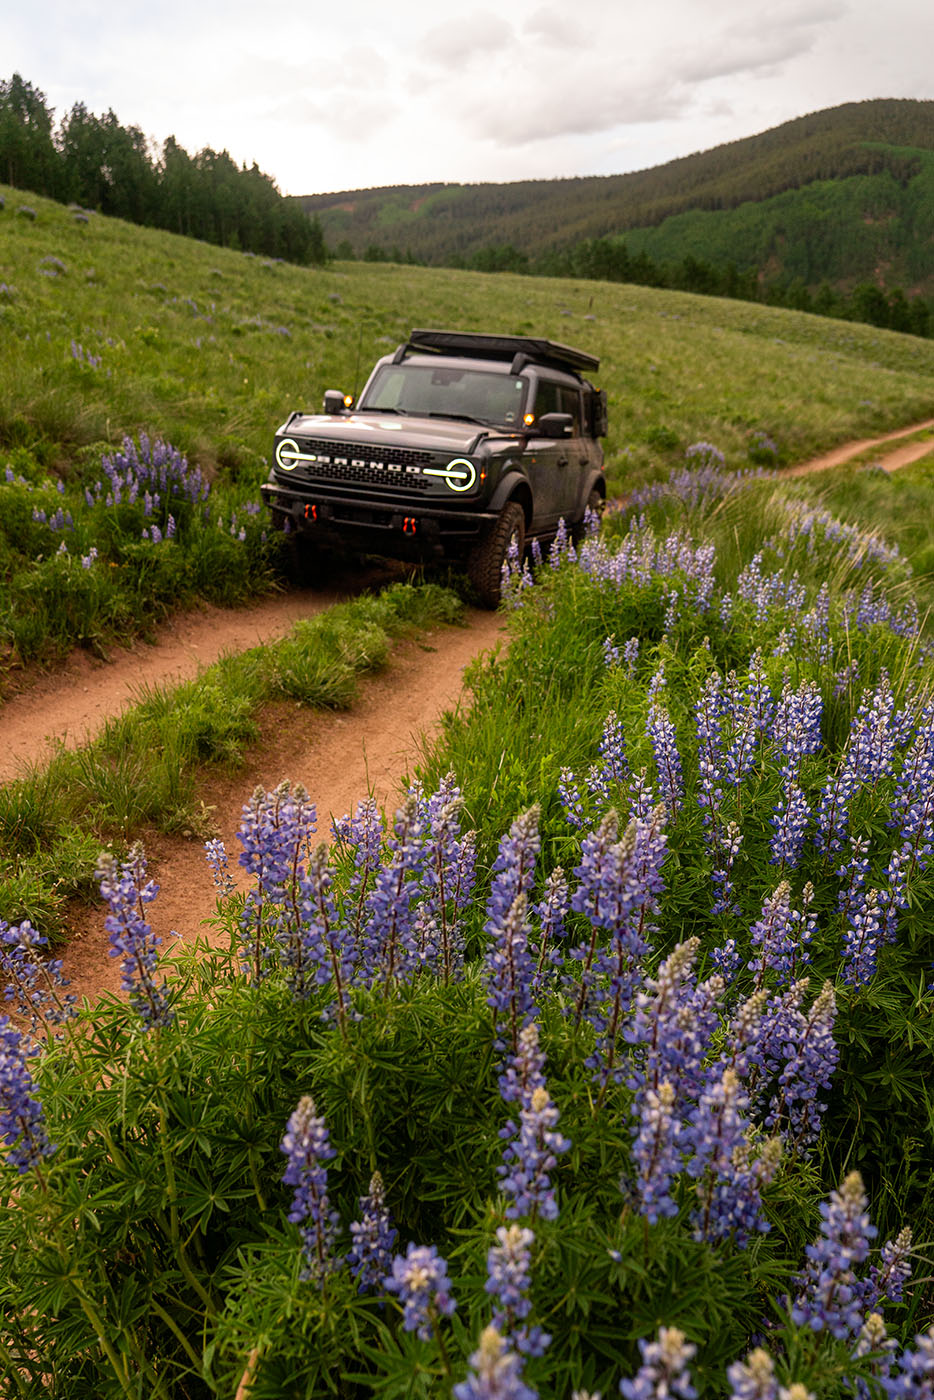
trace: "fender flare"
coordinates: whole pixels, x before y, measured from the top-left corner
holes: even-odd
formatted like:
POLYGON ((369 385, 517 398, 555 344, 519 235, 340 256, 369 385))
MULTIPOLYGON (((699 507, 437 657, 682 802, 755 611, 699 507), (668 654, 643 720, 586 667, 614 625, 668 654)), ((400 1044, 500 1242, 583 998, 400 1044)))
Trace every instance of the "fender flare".
POLYGON ((533 512, 533 501, 532 492, 527 477, 515 468, 507 470, 497 486, 489 506, 490 511, 498 514, 509 500, 516 500, 522 505, 527 527, 531 524, 533 512))
POLYGON ((580 518, 582 518, 591 492, 596 489, 606 501, 606 481, 604 473, 600 470, 595 468, 587 474, 578 498, 577 507, 580 518))

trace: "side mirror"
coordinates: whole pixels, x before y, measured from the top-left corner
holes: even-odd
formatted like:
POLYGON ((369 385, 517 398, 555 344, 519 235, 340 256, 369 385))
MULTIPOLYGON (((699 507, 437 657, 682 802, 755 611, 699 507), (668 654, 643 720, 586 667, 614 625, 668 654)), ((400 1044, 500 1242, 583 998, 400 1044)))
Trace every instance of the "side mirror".
POLYGON ((572 415, 568 413, 552 412, 543 415, 533 426, 533 430, 540 436, 547 438, 563 438, 571 435, 573 423, 572 415))
POLYGON ((352 406, 353 398, 338 390, 326 390, 323 399, 323 411, 327 414, 342 414, 352 406))

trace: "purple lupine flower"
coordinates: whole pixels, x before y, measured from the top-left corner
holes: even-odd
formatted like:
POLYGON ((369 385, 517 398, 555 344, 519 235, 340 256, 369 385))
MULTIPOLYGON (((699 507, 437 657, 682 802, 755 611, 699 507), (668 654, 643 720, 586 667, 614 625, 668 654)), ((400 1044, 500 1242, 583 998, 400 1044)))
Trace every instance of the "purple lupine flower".
POLYGON ((819 848, 826 851, 840 850, 846 834, 849 802, 860 787, 877 783, 891 773, 897 736, 894 709, 894 699, 887 675, 883 675, 875 691, 864 693, 852 723, 844 752, 836 771, 827 781, 821 794, 817 815, 817 840, 819 848))
POLYGON ((332 896, 332 880, 327 846, 322 843, 310 850, 305 869, 297 868, 295 905, 296 931, 278 935, 283 948, 282 957, 295 996, 306 996, 313 987, 330 987, 332 993, 324 1013, 326 1018, 335 1013, 343 1032, 350 1009, 349 989, 354 979, 357 965, 357 945, 353 934, 341 921, 332 896))
POLYGON ((818 752, 821 745, 822 698, 816 682, 806 681, 796 690, 792 689, 790 682, 786 680, 774 716, 772 728, 772 744, 778 755, 780 771, 791 779, 797 777, 803 759, 818 752))
POLYGON ((602 645, 603 657, 604 663, 607 669, 613 669, 620 665, 621 656, 619 647, 616 645, 614 636, 605 637, 602 645))
POLYGON ((544 1086, 544 1070, 545 1056, 539 1045, 539 1030, 536 1022, 531 1021, 520 1030, 518 1048, 499 1080, 500 1094, 504 1101, 524 1103, 530 1102, 532 1092, 537 1088, 544 1086))
POLYGON ((35 1083, 27 1065, 27 1057, 31 1053, 24 1044, 24 1037, 5 1014, 0 1019, 0 1141, 6 1144, 8 1160, 21 1176, 39 1169, 42 1159, 52 1155, 57 1148, 48 1139, 41 1105, 35 1096, 35 1083))
POLYGON ((791 888, 788 881, 782 880, 763 905, 760 917, 751 927, 751 943, 757 954, 747 964, 748 968, 756 973, 756 988, 761 987, 769 970, 777 973, 780 986, 794 980, 799 970, 810 962, 809 947, 815 931, 815 918, 809 911, 813 900, 813 886, 808 882, 802 894, 802 911, 793 910, 790 903, 791 888))
POLYGON ((764 1118, 764 1126, 771 1129, 787 1122, 787 1131, 798 1146, 805 1147, 816 1140, 826 1103, 818 1097, 828 1087, 840 1055, 832 1037, 837 1005, 832 984, 827 981, 806 1016, 800 1008, 809 980, 804 977, 779 996, 770 998, 762 1018, 758 1045, 749 1052, 750 1061, 762 1067, 767 1082, 774 1082, 774 1090, 764 1118))
POLYGON ((778 1388, 772 1356, 762 1347, 753 1350, 747 1356, 745 1362, 733 1362, 727 1369, 727 1379, 730 1386, 729 1400, 778 1400, 778 1388))
POLYGON ((870 1271, 870 1280, 865 1302, 867 1307, 874 1307, 886 1299, 894 1303, 902 1302, 905 1284, 911 1276, 912 1229, 905 1226, 895 1239, 889 1240, 883 1245, 879 1263, 873 1265, 870 1271))
POLYGON ((711 883, 715 892, 715 897, 710 911, 714 915, 732 914, 737 916, 742 912, 734 899, 733 868, 742 845, 743 836, 738 824, 732 820, 724 824, 719 822, 714 826, 712 834, 707 842, 713 853, 713 864, 711 870, 711 883))
POLYGON ((365 915, 366 898, 370 890, 373 876, 381 861, 384 826, 382 815, 375 798, 369 797, 358 803, 352 818, 348 813, 332 824, 332 833, 340 852, 352 860, 353 872, 347 882, 344 905, 345 917, 355 937, 359 940, 365 915))
POLYGON ((860 898, 851 903, 847 916, 847 927, 844 933, 842 955, 842 979, 847 985, 857 987, 865 985, 874 975, 878 956, 883 919, 879 891, 872 888, 863 892, 860 898))
POLYGON ((35 1034, 40 1017, 46 1022, 58 1024, 76 1015, 76 997, 72 994, 58 995, 70 982, 62 974, 62 959, 44 959, 40 950, 47 946, 48 940, 34 928, 28 919, 12 927, 0 918, 0 986, 4 983, 2 997, 5 1002, 14 1002, 18 1014, 31 1017, 31 1030, 35 1034))
POLYGON ((908 906, 908 872, 924 868, 927 862, 927 853, 923 850, 919 853, 909 841, 904 841, 891 852, 885 874, 885 885, 880 893, 879 903, 884 941, 891 943, 896 941, 899 915, 908 906))
POLYGON ((397 1254, 392 1261, 392 1271, 383 1280, 385 1289, 398 1295, 403 1308, 403 1326, 407 1332, 415 1331, 420 1340, 429 1340, 434 1326, 439 1318, 452 1316, 457 1306, 450 1290, 446 1261, 439 1255, 435 1246, 420 1246, 410 1242, 405 1257, 397 1254))
POLYGON ((146 862, 141 844, 137 843, 131 848, 125 863, 119 864, 110 853, 101 853, 95 874, 100 883, 100 892, 110 911, 105 920, 105 927, 110 935, 109 956, 121 958, 121 988, 129 994, 130 1005, 139 1017, 145 1031, 167 1026, 175 1019, 167 980, 157 981, 158 949, 162 941, 152 933, 151 925, 144 918, 144 906, 157 898, 159 887, 152 881, 145 882, 146 862))
POLYGON ((420 917, 435 930, 434 946, 423 951, 423 961, 441 974, 446 985, 463 964, 463 937, 459 922, 461 914, 469 905, 474 883, 475 865, 475 833, 461 834, 462 795, 452 772, 443 779, 438 791, 424 803, 426 826, 424 872, 422 882, 425 893, 420 917))
POLYGON ((503 1191, 512 1198, 505 1212, 507 1219, 535 1218, 554 1219, 558 1216, 557 1202, 549 1174, 556 1165, 557 1157, 570 1149, 570 1142, 555 1130, 559 1115, 544 1084, 539 1084, 527 1096, 523 1095, 518 1127, 510 1120, 500 1132, 500 1137, 514 1139, 508 1142, 503 1154, 503 1162, 497 1169, 503 1191))
POLYGON ((260 981, 271 968, 271 944, 276 941, 282 947, 286 963, 292 967, 299 989, 303 988, 301 929, 297 898, 302 855, 311 848, 311 839, 316 829, 316 810, 303 787, 283 781, 270 793, 257 786, 249 803, 244 806, 238 836, 243 848, 238 863, 254 877, 255 885, 248 894, 240 919, 241 963, 253 983, 260 981))
POLYGON ((896 1362, 897 1370, 888 1376, 880 1378, 883 1394, 893 1400, 934 1400, 934 1326, 927 1333, 915 1335, 915 1349, 905 1348, 898 1357, 896 1362))
POLYGON ((725 750, 723 764, 723 775, 728 786, 735 786, 750 770, 755 758, 757 742, 769 728, 774 711, 774 703, 762 666, 761 652, 757 651, 751 660, 747 685, 741 691, 734 673, 730 674, 724 700, 724 719, 731 732, 731 739, 725 750))
POLYGON ((522 1381, 523 1357, 510 1349, 507 1341, 494 1326, 490 1325, 482 1332, 477 1349, 469 1358, 472 1369, 466 1380, 455 1385, 452 1390, 453 1400, 537 1400, 537 1393, 522 1381))
POLYGON ((533 986, 536 980, 536 964, 529 945, 528 899, 526 893, 519 893, 500 920, 486 954, 484 965, 484 979, 487 990, 486 1003, 494 1012, 499 1029, 496 1041, 498 1048, 517 1050, 521 1031, 536 1012, 533 986))
POLYGON ((359 1199, 360 1220, 350 1223, 352 1245, 346 1257, 353 1277, 358 1280, 358 1291, 362 1292, 379 1286, 392 1264, 392 1250, 398 1235, 385 1202, 382 1175, 378 1171, 373 1173, 369 1187, 369 1193, 359 1199))
POLYGON ((584 823, 584 817, 581 796, 572 770, 568 767, 562 767, 559 774, 558 787, 558 796, 565 813, 568 823, 575 828, 580 828, 584 823))
POLYGON ((488 1249, 486 1290, 496 1302, 493 1324, 523 1356, 542 1356, 550 1344, 552 1338, 540 1328, 523 1325, 533 1306, 528 1295, 531 1282, 531 1251, 535 1236, 531 1229, 514 1223, 496 1230, 497 1243, 488 1249))
POLYGON ((546 879, 543 899, 537 903, 533 911, 537 919, 539 928, 539 949, 532 985, 533 996, 538 997, 554 977, 555 969, 561 964, 562 956, 557 944, 566 937, 565 918, 569 908, 569 893, 567 881, 562 867, 556 866, 546 879))
POLYGON ((714 968, 723 978, 725 982, 731 982, 743 959, 742 958, 734 938, 729 938, 721 945, 712 949, 709 956, 711 964, 714 968))
POLYGON ((630 677, 634 677, 638 663, 639 647, 639 640, 638 636, 632 636, 625 644, 623 650, 623 659, 628 673, 630 677))
POLYGON ((708 1048, 693 1016, 683 1014, 695 988, 694 967, 700 944, 697 936, 677 945, 659 966, 655 977, 645 977, 643 988, 637 993, 632 1014, 622 1034, 636 1049, 631 1087, 637 1089, 644 1085, 656 1090, 664 1079, 671 1082, 677 1096, 685 1086, 701 1083, 701 1064, 708 1048))
POLYGON ((863 1263, 869 1255, 870 1243, 877 1233, 869 1218, 862 1179, 858 1171, 853 1171, 820 1207, 822 1219, 820 1238, 806 1248, 808 1264, 796 1280, 798 1292, 792 1306, 792 1317, 796 1324, 809 1326, 815 1332, 826 1329, 837 1339, 854 1338, 863 1324, 863 1289, 854 1272, 854 1266, 863 1263))
POLYGON ((782 785, 781 801, 773 810, 771 822, 774 833, 770 841, 771 861, 780 865, 782 870, 794 870, 801 860, 811 814, 810 805, 795 778, 785 778, 782 785))
POLYGON ((576 557, 574 547, 563 516, 559 519, 556 533, 548 552, 548 564, 551 569, 556 569, 566 560, 573 562, 576 557))
POLYGON ((674 817, 676 815, 684 795, 684 783, 680 756, 674 727, 665 706, 657 701, 650 704, 647 718, 646 731, 652 744, 662 797, 674 817))
POLYGON ((214 838, 205 842, 204 847, 206 859, 212 873, 213 882, 222 898, 231 895, 235 889, 235 883, 230 872, 228 856, 224 843, 220 838, 214 838))
POLYGON ((837 908, 846 918, 863 903, 867 877, 871 866, 868 856, 870 844, 868 839, 850 836, 850 858, 834 872, 845 883, 841 885, 838 896, 837 908))
POLYGON ((650 949, 647 936, 663 883, 660 870, 666 853, 666 838, 662 828, 664 809, 659 805, 647 820, 634 817, 619 840, 616 813, 608 813, 597 832, 589 834, 582 844, 582 861, 575 870, 580 882, 571 899, 572 909, 588 917, 592 931, 588 942, 571 950, 571 958, 580 964, 579 982, 570 977, 567 982, 575 997, 577 1023, 586 1015, 598 1032, 598 1047, 588 1063, 598 1072, 604 1090, 610 1077, 618 1074, 615 1058, 617 1034, 641 976, 641 960, 650 949), (606 945, 601 947, 597 938, 601 930, 609 935, 606 945))
POLYGON ((373 886, 366 900, 367 920, 362 930, 362 961, 361 974, 370 986, 382 981, 384 988, 388 989, 414 972, 419 965, 415 900, 420 891, 425 858, 426 815, 415 793, 410 792, 395 817, 392 830, 387 840, 389 861, 376 871, 373 886))
POLYGON ((301 1098, 296 1109, 289 1119, 286 1133, 281 1142, 281 1150, 289 1160, 282 1180, 295 1188, 288 1220, 300 1227, 305 1261, 302 1277, 320 1286, 333 1265, 332 1249, 338 1218, 331 1208, 327 1193, 327 1169, 323 1164, 336 1155, 330 1141, 325 1119, 317 1115, 313 1099, 307 1095, 301 1098))
POLYGON ((632 1155, 636 1170, 635 1190, 640 1202, 640 1212, 652 1225, 661 1217, 674 1217, 678 1212, 678 1206, 671 1194, 672 1184, 680 1168, 680 1143, 681 1123, 675 1112, 675 1091, 670 1081, 662 1080, 657 1089, 647 1088, 633 1101, 632 1110, 639 1118, 635 1132, 632 1155))
POLYGON ((757 1157, 753 1160, 748 1139, 735 1149, 730 1171, 716 1182, 707 1209, 706 1238, 716 1240, 731 1237, 738 1248, 746 1248, 755 1233, 767 1233, 771 1227, 762 1210, 762 1189, 771 1183, 777 1172, 782 1156, 782 1140, 775 1135, 764 1143, 757 1157))
POLYGON ((712 1079, 689 1116, 682 1137, 682 1147, 693 1154, 687 1162, 687 1172, 697 1180, 698 1204, 691 1215, 696 1240, 717 1239, 733 1234, 741 1248, 753 1230, 764 1232, 769 1228, 761 1212, 761 1186, 771 1180, 777 1168, 781 1150, 781 1139, 774 1138, 756 1164, 752 1163, 745 1112, 749 1102, 734 1068, 726 1066, 718 1079, 712 1079))
POLYGON ((695 1400, 697 1393, 692 1383, 688 1366, 696 1352, 696 1347, 686 1341, 685 1334, 675 1327, 659 1327, 657 1341, 638 1340, 643 1363, 633 1380, 624 1379, 620 1383, 620 1393, 627 1400, 666 1400, 670 1397, 676 1397, 680 1400, 695 1400))
POLYGON ((501 840, 488 902, 485 931, 490 939, 485 957, 484 978, 487 989, 487 1003, 496 1014, 497 1022, 508 1026, 508 1037, 498 1036, 499 1047, 517 1051, 519 1032, 535 1013, 533 987, 537 967, 529 946, 528 899, 540 844, 538 825, 539 808, 534 807, 514 821, 508 835, 501 840))
POLYGON ((712 825, 723 799, 723 726, 726 709, 726 701, 723 695, 721 678, 716 671, 711 671, 706 678, 696 708, 696 725, 698 745, 699 788, 697 802, 704 812, 705 825, 712 825))

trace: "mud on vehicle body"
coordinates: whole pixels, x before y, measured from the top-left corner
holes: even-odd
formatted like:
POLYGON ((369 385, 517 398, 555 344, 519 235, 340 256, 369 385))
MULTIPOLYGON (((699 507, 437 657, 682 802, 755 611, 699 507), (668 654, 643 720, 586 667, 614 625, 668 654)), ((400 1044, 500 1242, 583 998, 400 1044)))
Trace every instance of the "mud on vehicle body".
POLYGON ((413 329, 408 341, 376 364, 356 404, 333 389, 325 394, 322 415, 294 412, 276 433, 273 465, 262 492, 276 525, 287 532, 298 560, 317 551, 354 550, 386 557, 426 561, 446 559, 464 564, 483 603, 494 607, 499 601, 502 563, 513 542, 521 553, 534 538, 545 543, 555 536, 561 518, 571 530, 580 525, 588 508, 600 508, 606 496, 600 437, 606 433, 606 396, 585 377, 600 365, 593 355, 541 338, 413 329))

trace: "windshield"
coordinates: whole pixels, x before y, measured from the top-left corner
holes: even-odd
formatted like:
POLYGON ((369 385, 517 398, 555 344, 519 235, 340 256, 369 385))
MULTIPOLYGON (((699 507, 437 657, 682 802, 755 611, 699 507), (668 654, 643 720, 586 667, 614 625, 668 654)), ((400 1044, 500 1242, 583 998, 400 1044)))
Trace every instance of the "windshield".
POLYGON ((402 364, 386 365, 379 369, 360 402, 360 409, 388 411, 412 415, 450 417, 491 425, 517 427, 521 424, 526 381, 518 377, 490 370, 444 366, 402 364))

